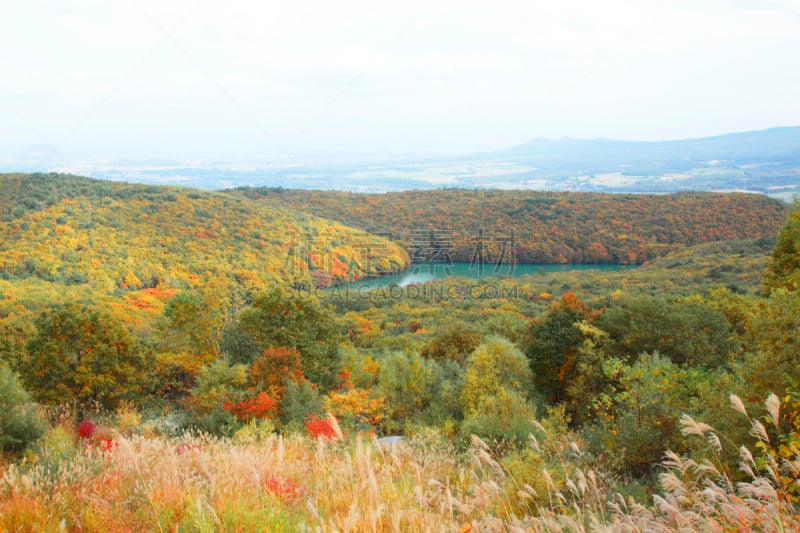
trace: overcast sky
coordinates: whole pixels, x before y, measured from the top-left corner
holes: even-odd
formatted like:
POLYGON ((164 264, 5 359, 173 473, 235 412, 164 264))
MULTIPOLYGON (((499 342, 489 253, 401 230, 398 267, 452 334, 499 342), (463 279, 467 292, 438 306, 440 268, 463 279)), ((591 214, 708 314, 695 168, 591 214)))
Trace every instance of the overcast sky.
POLYGON ((65 154, 204 157, 345 152, 462 152, 506 147, 538 137, 606 137, 631 140, 655 140, 701 136, 800 123, 800 0, 731 1, 505 0, 302 1, 0 0, 0 153, 45 143, 65 154))

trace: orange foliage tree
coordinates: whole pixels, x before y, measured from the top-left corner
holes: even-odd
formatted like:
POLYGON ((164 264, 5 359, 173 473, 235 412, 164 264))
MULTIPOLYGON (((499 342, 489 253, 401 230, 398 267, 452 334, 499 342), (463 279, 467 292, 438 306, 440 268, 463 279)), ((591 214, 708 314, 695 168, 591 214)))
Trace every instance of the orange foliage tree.
POLYGON ((304 378, 300 356, 296 348, 276 347, 263 350, 261 356, 256 359, 251 366, 250 375, 252 383, 257 390, 267 391, 282 397, 285 381, 290 380, 298 382, 304 378))

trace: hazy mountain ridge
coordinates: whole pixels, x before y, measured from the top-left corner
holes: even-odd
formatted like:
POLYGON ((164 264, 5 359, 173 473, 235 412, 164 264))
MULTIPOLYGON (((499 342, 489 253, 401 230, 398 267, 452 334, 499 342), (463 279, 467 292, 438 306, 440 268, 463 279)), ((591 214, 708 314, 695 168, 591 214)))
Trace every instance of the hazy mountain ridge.
POLYGON ((346 156, 307 158, 288 155, 223 161, 196 159, 186 161, 72 158, 58 155, 52 148, 40 162, 35 156, 41 149, 0 157, 0 163, 7 168, 24 171, 52 169, 112 180, 218 189, 242 186, 263 186, 360 192, 380 192, 447 187, 523 189, 562 191, 657 193, 707 190, 756 192, 787 200, 800 193, 800 127, 782 127, 693 139, 650 142, 624 141, 609 139, 537 139, 500 151, 444 156, 346 156))
POLYGON ((585 154, 601 153, 610 159, 614 157, 622 158, 627 157, 654 159, 692 159, 698 162, 723 159, 748 160, 781 157, 785 157, 794 162, 800 161, 800 127, 779 127, 760 131, 740 132, 700 138, 659 141, 624 141, 605 138, 589 139, 580 139, 566 138, 560 140, 536 139, 492 154, 497 155, 537 156, 556 155, 568 157, 585 154))

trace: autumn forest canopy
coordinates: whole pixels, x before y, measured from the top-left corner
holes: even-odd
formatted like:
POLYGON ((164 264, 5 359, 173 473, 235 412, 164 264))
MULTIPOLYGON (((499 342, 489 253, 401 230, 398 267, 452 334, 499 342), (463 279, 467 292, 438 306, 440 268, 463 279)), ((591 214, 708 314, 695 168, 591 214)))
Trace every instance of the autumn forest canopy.
MULTIPOLYGON (((378 194, 291 190, 271 188, 243 188, 230 191, 238 196, 254 199, 265 205, 291 207, 299 211, 315 214, 350 226, 394 238, 413 254, 420 246, 415 232, 431 228, 447 239, 453 260, 467 262, 472 259, 478 240, 504 242, 513 236, 515 245, 514 260, 523 263, 608 263, 639 264, 689 246, 714 241, 773 236, 785 219, 786 204, 766 197, 748 194, 683 193, 660 195, 623 195, 592 193, 446 189, 378 194)), ((495 249, 494 257, 502 255, 495 249)))
MULTIPOLYGON (((800 407, 800 209, 760 195, 702 192, 650 195, 451 189, 380 194, 252 188, 213 191, 111 182, 60 174, 1 174, 0 179, 0 393, 5 403, 0 424, 0 531, 62 523, 72 530, 109 530, 121 521, 138 530, 296 530, 298 524, 334 530, 456 530, 465 523, 546 530, 557 523, 633 524, 660 531, 676 528, 690 511, 734 531, 740 518, 759 532, 775 517, 798 524, 800 407), (482 262, 625 264, 631 269, 540 272, 516 278, 451 278, 371 293, 340 289, 365 278, 397 272, 433 257, 472 262, 478 253, 482 262), (206 477, 196 482, 168 475, 202 463, 206 477), (227 471, 248 453, 259 466, 247 475, 227 471), (401 436, 403 445, 390 452, 370 443, 385 436, 401 436), (326 454, 341 476, 308 467, 326 454), (113 487, 112 496, 97 496, 93 483, 113 487), (739 492, 747 485, 772 488, 756 495, 739 492), (727 502, 747 510, 726 515, 727 502), (51 492, 64 504, 42 504, 51 492), (741 449, 753 455, 739 468, 741 449), (354 514, 347 493, 362 507, 354 514)), ((709 522, 690 522, 699 532, 709 522)))

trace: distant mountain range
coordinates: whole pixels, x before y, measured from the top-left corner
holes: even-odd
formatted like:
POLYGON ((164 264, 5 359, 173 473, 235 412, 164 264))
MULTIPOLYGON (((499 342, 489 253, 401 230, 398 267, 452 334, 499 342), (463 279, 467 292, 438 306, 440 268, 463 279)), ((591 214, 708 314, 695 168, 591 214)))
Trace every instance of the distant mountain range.
POLYGON ((534 161, 559 167, 564 166, 581 165, 595 172, 602 170, 610 171, 631 166, 671 165, 675 167, 691 168, 699 164, 718 164, 726 163, 741 165, 779 162, 794 165, 800 164, 800 127, 782 127, 763 130, 692 139, 652 142, 621 141, 603 138, 587 140, 567 138, 555 141, 539 138, 508 149, 493 153, 492 157, 508 157, 518 161, 534 161))
POLYGON ((458 156, 399 159, 377 159, 295 160, 280 158, 243 161, 96 160, 71 160, 50 147, 36 147, 0 158, 0 170, 32 171, 51 170, 77 172, 99 178, 157 184, 185 185, 208 189, 255 186, 337 190, 359 192, 381 192, 449 187, 640 193, 667 193, 691 190, 758 192, 788 201, 800 193, 800 127, 781 127, 763 130, 692 139, 651 142, 623 141, 603 138, 550 140, 539 138, 504 150, 458 156))

